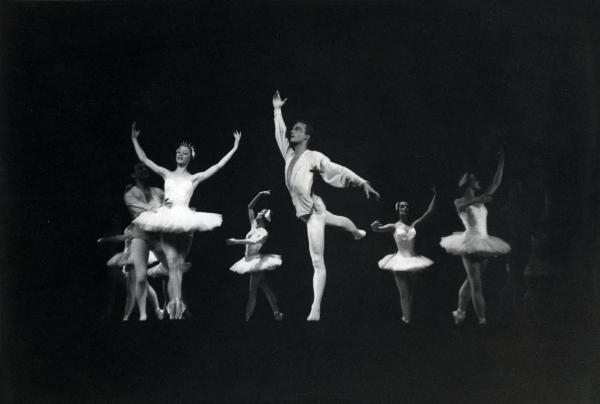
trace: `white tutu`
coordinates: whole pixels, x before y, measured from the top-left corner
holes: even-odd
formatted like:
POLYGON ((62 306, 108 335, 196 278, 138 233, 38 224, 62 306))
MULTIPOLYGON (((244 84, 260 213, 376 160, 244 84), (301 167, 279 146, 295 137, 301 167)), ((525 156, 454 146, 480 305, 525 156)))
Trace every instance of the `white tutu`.
POLYGON ((440 245, 449 253, 455 255, 475 255, 487 257, 490 256, 496 256, 506 254, 511 250, 510 245, 498 237, 490 236, 482 236, 480 232, 466 231, 461 233, 457 233, 441 238, 440 245))
POLYGON ((248 257, 244 257, 231 266, 230 270, 237 273, 242 274, 250 272, 255 272, 269 270, 274 270, 278 267, 282 265, 282 259, 280 255, 274 254, 266 254, 264 255, 260 255, 248 257))
POLYGON ((163 206, 154 211, 147 211, 140 214, 134 221, 142 230, 150 232, 181 233, 186 233, 196 231, 210 231, 222 225, 222 216, 219 214, 194 211, 184 206, 179 206, 169 207, 163 206))
POLYGON ((386 255, 378 263, 379 268, 383 270, 398 271, 417 271, 422 270, 432 265, 433 261, 426 257, 422 256, 405 257, 398 253, 386 255))

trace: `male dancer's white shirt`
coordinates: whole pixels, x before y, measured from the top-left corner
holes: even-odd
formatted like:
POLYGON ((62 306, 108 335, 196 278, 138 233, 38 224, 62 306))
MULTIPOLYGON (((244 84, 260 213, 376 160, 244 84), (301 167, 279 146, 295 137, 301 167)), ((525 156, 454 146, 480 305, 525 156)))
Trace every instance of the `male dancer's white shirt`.
POLYGON ((366 181, 349 169, 336 163, 331 162, 329 158, 322 153, 306 149, 294 164, 291 175, 287 175, 290 163, 295 155, 293 148, 290 146, 286 134, 287 129, 280 109, 275 109, 274 115, 275 131, 275 135, 278 146, 285 160, 285 181, 298 217, 310 214, 314 211, 314 207, 315 199, 312 193, 313 177, 314 171, 318 171, 325 182, 335 187, 342 188, 348 187, 352 185, 357 186, 362 186, 366 181))
POLYGON ((140 215, 144 211, 155 209, 161 206, 163 201, 164 193, 160 188, 154 187, 150 187, 150 199, 145 203, 146 197, 141 189, 134 185, 133 187, 124 194, 124 201, 133 219, 140 215))

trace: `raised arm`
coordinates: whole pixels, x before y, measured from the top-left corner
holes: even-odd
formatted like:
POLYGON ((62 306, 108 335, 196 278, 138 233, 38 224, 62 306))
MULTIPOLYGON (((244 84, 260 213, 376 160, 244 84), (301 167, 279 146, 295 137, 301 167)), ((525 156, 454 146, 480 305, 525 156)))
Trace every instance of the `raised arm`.
POLYGON ((125 236, 121 234, 122 235, 118 235, 99 237, 101 238, 97 239, 97 243, 102 244, 102 243, 111 242, 124 242, 125 240, 125 236))
POLYGON ((412 227, 415 227, 428 217, 430 216, 434 209, 437 195, 436 187, 432 187, 433 197, 426 212, 419 218, 413 222, 412 227))
POLYGON ((159 166, 147 157, 145 153, 139 143, 138 138, 141 132, 136 126, 136 122, 132 122, 131 134, 132 142, 137 156, 140 161, 144 164, 151 170, 162 177, 165 178, 168 172, 164 167, 159 166))
POLYGON ((226 165, 237 150, 241 137, 241 132, 235 131, 233 135, 234 137, 234 144, 231 150, 227 154, 223 156, 219 162, 210 167, 206 170, 201 172, 196 173, 192 176, 192 180, 194 185, 195 186, 200 183, 211 177, 226 165))
POLYGON ((286 155, 289 147, 289 142, 286 136, 287 129, 282 115, 282 108, 288 98, 282 100, 280 96, 279 91, 277 91, 273 96, 274 119, 275 133, 275 138, 281 153, 284 159, 286 155))
POLYGON ((317 155, 318 161, 317 170, 325 182, 335 187, 341 188, 353 186, 362 187, 368 200, 371 194, 373 194, 379 199, 380 197, 379 193, 373 189, 367 181, 356 174, 351 170, 339 164, 331 162, 330 159, 321 153, 317 152, 313 152, 317 155))
POLYGON ((484 195, 493 195, 500 184, 502 179, 504 166, 504 152, 500 151, 497 156, 498 162, 498 166, 491 184, 489 186, 484 192, 484 195))
POLYGON ((259 199, 263 196, 267 196, 270 195, 270 191, 262 191, 257 194, 249 204, 248 207, 248 215, 250 224, 253 229, 256 225, 255 220, 255 213, 254 208, 259 199))
POLYGON ((379 220, 375 220, 370 226, 373 232, 394 232, 396 227, 395 224, 387 224, 383 225, 379 220))

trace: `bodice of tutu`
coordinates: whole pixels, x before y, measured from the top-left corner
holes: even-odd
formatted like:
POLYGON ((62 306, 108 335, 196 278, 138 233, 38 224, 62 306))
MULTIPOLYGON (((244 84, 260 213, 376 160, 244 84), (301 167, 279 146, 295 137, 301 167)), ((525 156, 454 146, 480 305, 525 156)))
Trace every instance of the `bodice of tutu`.
POLYGON ((268 233, 266 229, 262 227, 258 227, 249 231, 246 236, 246 239, 252 240, 256 240, 260 239, 264 237, 262 241, 256 244, 247 244, 245 254, 246 257, 250 257, 258 254, 266 241, 267 237, 268 237, 268 233))
POLYGON ((173 206, 177 206, 188 207, 194 190, 191 178, 173 177, 172 176, 165 179, 164 186, 164 194, 165 198, 172 202, 173 206))
POLYGON ((481 204, 478 206, 470 205, 460 212, 459 216, 466 230, 470 232, 474 232, 479 234, 482 236, 487 236, 487 210, 485 205, 481 204))
POLYGON ((404 256, 409 257, 414 255, 414 242, 416 234, 416 230, 412 227, 409 227, 404 225, 397 225, 393 235, 396 245, 398 249, 398 253, 404 256))

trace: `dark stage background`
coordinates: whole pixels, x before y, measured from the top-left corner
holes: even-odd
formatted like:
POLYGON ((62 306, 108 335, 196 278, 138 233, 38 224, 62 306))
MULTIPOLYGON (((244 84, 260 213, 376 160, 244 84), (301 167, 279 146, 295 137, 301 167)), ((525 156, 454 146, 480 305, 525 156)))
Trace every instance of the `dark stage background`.
POLYGON ((397 5, 375 2, 355 3, 35 3, 2 4, 2 197, 2 392, 7 402, 499 402, 590 403, 600 401, 597 345, 598 179, 598 7, 545 4, 543 8, 497 2, 493 5, 397 5), (181 140, 192 140, 198 154, 190 169, 201 170, 216 162, 232 145, 234 129, 244 133, 238 153, 220 173, 197 188, 191 204, 199 210, 224 214, 224 225, 215 232, 196 234, 189 258, 194 267, 184 280, 184 295, 193 316, 184 322, 120 323, 124 293, 110 281, 103 265, 114 249, 95 245, 98 236, 119 233, 129 221, 121 197, 135 159, 129 130, 134 119, 143 131, 139 141, 153 161, 173 169, 174 151, 181 140), (377 260, 395 249, 390 235, 372 234, 359 243, 335 228, 326 231, 328 278, 320 324, 305 324, 312 297, 312 273, 304 226, 295 216, 283 179, 283 161, 274 142, 271 97, 276 88, 289 99, 283 112, 289 127, 298 118, 310 119, 317 129, 310 146, 368 179, 383 196, 381 201, 367 200, 358 189, 338 190, 317 181, 316 189, 333 212, 349 216, 363 229, 373 220, 394 221, 394 202, 408 199, 414 216, 426 210, 434 183, 440 192, 435 214, 419 233, 417 250, 437 262, 415 284, 414 326, 401 326, 399 301, 392 276, 377 269, 377 260), (462 330, 454 330, 450 316, 464 272, 459 259, 445 254, 438 245, 439 238, 462 228, 452 204, 458 179, 465 170, 476 171, 486 186, 494 173, 498 149, 506 151, 505 177, 489 209, 489 232, 512 242, 518 273, 527 261, 530 225, 540 214, 545 192, 552 202, 550 234, 565 272, 534 304, 507 305, 505 259, 492 260, 484 278, 491 326, 482 331, 470 320, 462 330), (244 254, 241 248, 224 246, 224 238, 247 233, 246 204, 263 188, 274 191, 267 203, 275 213, 265 251, 283 254, 284 267, 268 276, 287 318, 275 325, 262 295, 250 325, 242 322, 248 281, 226 269, 244 254), (117 295, 113 308, 108 306, 111 284, 117 295))

